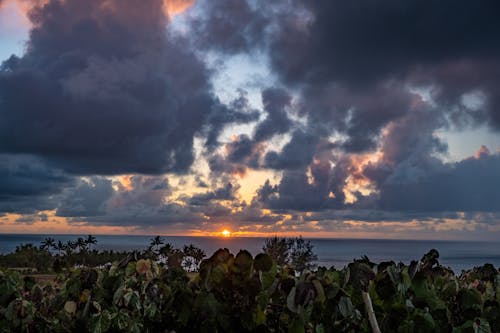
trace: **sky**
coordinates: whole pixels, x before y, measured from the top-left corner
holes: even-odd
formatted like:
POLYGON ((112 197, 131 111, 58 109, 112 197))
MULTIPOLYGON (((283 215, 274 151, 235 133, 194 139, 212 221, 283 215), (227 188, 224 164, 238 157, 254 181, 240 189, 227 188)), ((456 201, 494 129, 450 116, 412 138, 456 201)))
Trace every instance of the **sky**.
POLYGON ((373 238, 496 240, 500 235, 500 24, 496 16, 500 9, 498 1, 406 0, 369 1, 245 0, 0 0, 0 233, 42 233, 204 235, 219 235, 224 228, 237 236, 283 236, 373 238))

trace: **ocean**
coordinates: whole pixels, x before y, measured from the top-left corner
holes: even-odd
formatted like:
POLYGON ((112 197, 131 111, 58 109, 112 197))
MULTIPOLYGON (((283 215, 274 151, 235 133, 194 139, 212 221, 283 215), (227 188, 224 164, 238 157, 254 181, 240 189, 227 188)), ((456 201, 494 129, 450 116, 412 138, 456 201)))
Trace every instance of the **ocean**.
MULTIPOLYGON (((366 255, 374 262, 393 260, 397 262, 403 262, 407 264, 412 260, 418 260, 429 250, 433 248, 439 250, 441 263, 453 269, 457 274, 463 270, 489 263, 498 268, 500 264, 500 242, 458 241, 394 240, 378 239, 310 239, 318 258, 316 265, 341 268, 354 259, 366 255)), ((215 237, 161 236, 165 241, 171 243, 174 247, 181 248, 185 245, 192 244, 204 250, 208 256, 220 248, 227 248, 236 254, 240 249, 246 249, 254 255, 260 252, 266 238, 238 237, 221 238, 215 237)), ((152 236, 118 235, 95 235, 98 242, 96 248, 102 250, 144 250, 149 244, 152 236)), ((74 240, 81 235, 0 234, 0 253, 7 253, 15 250, 17 245, 31 243, 38 246, 47 237, 51 237, 58 241, 74 240)))

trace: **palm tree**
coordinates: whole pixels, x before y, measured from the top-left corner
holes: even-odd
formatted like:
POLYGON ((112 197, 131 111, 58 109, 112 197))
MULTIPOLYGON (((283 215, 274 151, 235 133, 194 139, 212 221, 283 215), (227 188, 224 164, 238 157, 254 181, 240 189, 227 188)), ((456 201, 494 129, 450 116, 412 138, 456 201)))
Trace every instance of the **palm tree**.
POLYGON ((40 249, 47 250, 54 247, 55 245, 55 240, 52 238, 50 237, 46 237, 41 243, 40 249))
POLYGON ((78 247, 80 253, 86 250, 87 246, 87 244, 85 240, 81 237, 79 237, 76 241, 75 246, 78 247))
POLYGON ((174 248, 170 243, 167 243, 161 247, 158 252, 162 255, 166 257, 167 257, 173 252, 174 248))
POLYGON ((159 236, 156 236, 150 240, 150 249, 153 249, 153 247, 155 248, 155 252, 158 252, 160 245, 164 244, 164 240, 159 236))
POLYGON ((61 256, 62 250, 63 252, 66 248, 65 244, 60 240, 53 246, 54 249, 58 251, 59 256, 61 256))
POLYGON ((77 246, 76 242, 71 242, 73 241, 68 240, 65 247, 63 248, 66 250, 66 254, 69 255, 75 250, 77 246))
POLYGON ((90 235, 88 235, 87 239, 85 241, 88 247, 88 248, 90 252, 91 245, 97 244, 97 240, 94 236, 90 235))
POLYGON ((201 249, 197 247, 192 244, 188 245, 190 246, 184 246, 183 251, 186 256, 189 256, 194 258, 196 263, 199 264, 203 259, 206 255, 204 251, 201 249))
POLYGON ((204 251, 202 249, 198 248, 192 244, 188 245, 190 246, 185 245, 183 248, 184 259, 183 264, 184 268, 189 271, 195 271, 198 269, 201 262, 205 256, 206 256, 204 251))

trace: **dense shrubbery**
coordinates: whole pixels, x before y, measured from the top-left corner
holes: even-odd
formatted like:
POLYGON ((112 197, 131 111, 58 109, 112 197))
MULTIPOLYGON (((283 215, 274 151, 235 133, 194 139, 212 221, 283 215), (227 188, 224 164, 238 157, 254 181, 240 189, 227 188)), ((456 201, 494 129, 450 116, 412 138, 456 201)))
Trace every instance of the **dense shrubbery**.
POLYGON ((319 332, 368 332, 379 329, 384 332, 500 332, 500 274, 493 266, 488 265, 468 271, 457 277, 451 270, 439 265, 437 251, 432 250, 419 261, 406 265, 389 262, 375 264, 364 258, 357 260, 340 270, 319 268, 314 272, 305 271, 297 278, 294 269, 285 265, 279 266, 266 254, 259 254, 253 258, 247 251, 241 251, 235 256, 225 249, 221 249, 200 264, 199 272, 189 273, 175 265, 168 267, 148 259, 139 259, 132 255, 108 268, 83 268, 70 270, 60 274, 54 282, 35 283, 32 278, 8 270, 0 271, 0 332, 30 331, 49 332, 319 332))

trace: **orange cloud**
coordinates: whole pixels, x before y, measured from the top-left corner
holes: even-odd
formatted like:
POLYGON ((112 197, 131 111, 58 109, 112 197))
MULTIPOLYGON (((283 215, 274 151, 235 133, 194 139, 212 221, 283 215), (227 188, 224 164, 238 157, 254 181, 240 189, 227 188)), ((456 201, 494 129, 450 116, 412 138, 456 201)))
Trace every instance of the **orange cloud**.
POLYGON ((195 0, 165 0, 164 3, 164 8, 167 15, 167 16, 172 17, 182 13, 192 6, 195 2, 195 0))

